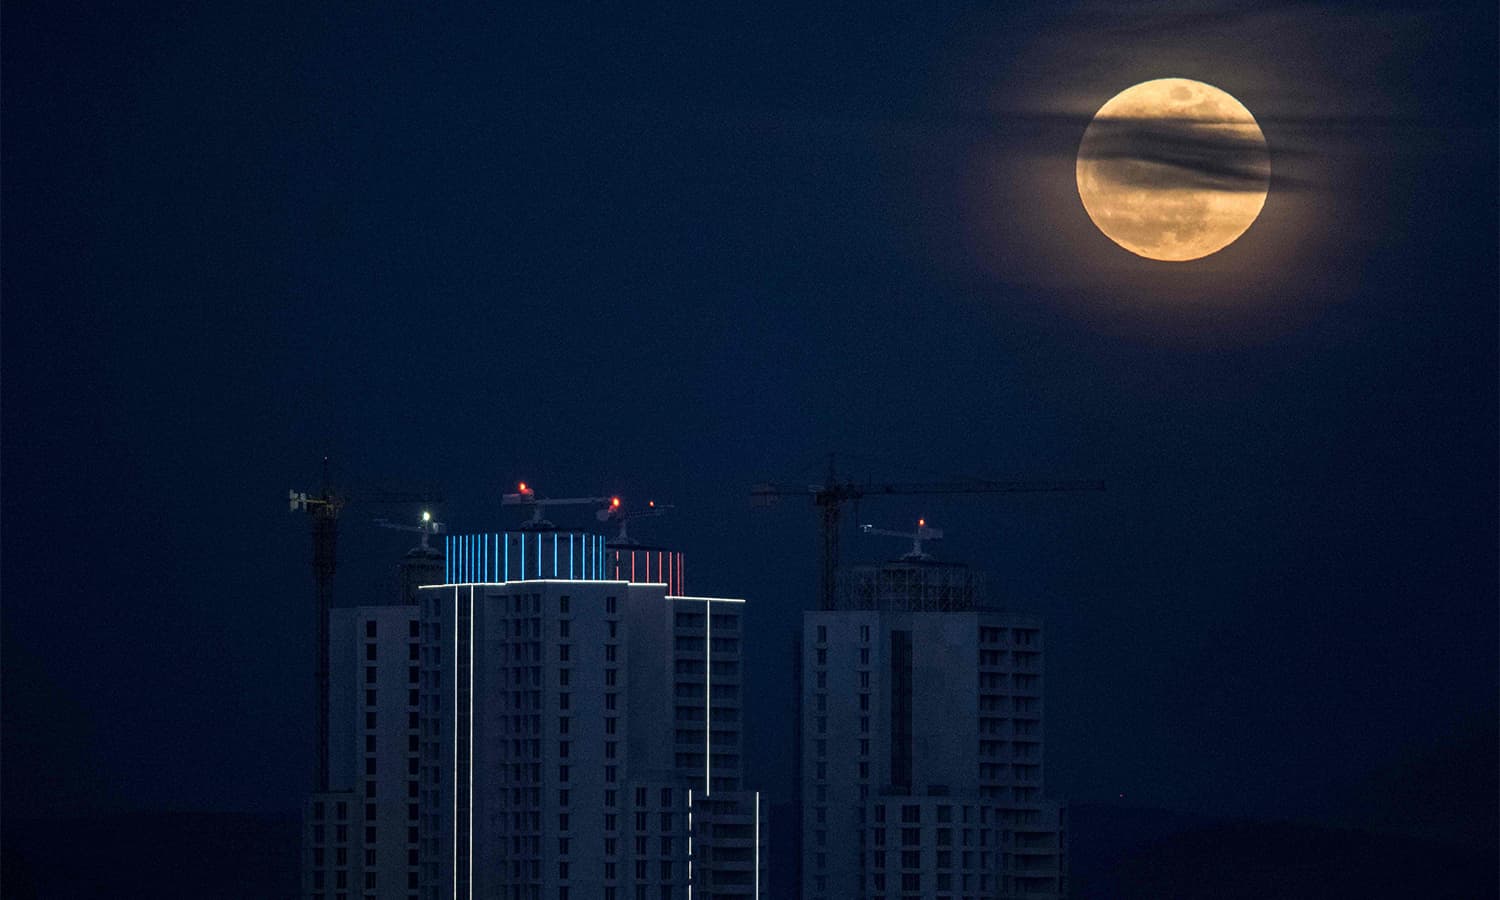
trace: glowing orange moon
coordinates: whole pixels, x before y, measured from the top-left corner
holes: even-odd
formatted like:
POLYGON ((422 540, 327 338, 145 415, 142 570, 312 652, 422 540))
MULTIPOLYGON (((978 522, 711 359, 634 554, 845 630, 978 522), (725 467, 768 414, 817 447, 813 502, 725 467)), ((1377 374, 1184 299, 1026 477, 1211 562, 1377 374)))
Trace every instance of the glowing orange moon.
POLYGON ((1179 262, 1197 259, 1219 251, 1239 238, 1254 222, 1264 206, 1270 179, 1270 160, 1264 136, 1252 113, 1230 94, 1202 82, 1180 78, 1165 78, 1140 83, 1114 96, 1099 109, 1081 139, 1076 166, 1077 188, 1085 210, 1101 232, 1124 249, 1148 259, 1179 262))

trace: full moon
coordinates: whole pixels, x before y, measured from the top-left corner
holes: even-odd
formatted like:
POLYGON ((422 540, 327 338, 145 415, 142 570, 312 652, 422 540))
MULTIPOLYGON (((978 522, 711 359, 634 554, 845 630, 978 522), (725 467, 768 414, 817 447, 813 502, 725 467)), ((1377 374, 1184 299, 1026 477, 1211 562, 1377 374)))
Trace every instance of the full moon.
POLYGON ((1253 224, 1264 206, 1270 179, 1269 155, 1263 133, 1249 110, 1231 95, 1211 85, 1183 78, 1164 78, 1136 84, 1108 100, 1094 116, 1081 141, 1076 164, 1077 189, 1086 212, 1101 232, 1124 249, 1148 259, 1179 262, 1203 258, 1233 243, 1253 224))

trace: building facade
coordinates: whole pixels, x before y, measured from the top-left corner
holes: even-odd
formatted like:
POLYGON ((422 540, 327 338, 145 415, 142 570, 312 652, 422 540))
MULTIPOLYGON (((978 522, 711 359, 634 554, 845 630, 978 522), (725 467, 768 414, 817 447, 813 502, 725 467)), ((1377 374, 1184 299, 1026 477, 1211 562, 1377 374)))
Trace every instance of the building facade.
POLYGON ((835 609, 805 612, 801 642, 800 776, 802 848, 801 889, 805 900, 848 898, 1060 898, 1067 894, 1064 809, 1043 798, 1042 631, 1039 619, 986 608, 980 580, 963 567, 907 559, 884 566, 854 569, 843 580, 835 609))
POLYGON ((409 551, 398 565, 396 594, 391 604, 331 609, 329 617, 330 657, 329 790, 310 796, 303 814, 302 896, 314 900, 414 900, 418 895, 418 821, 420 638, 416 586, 443 577, 443 555, 425 544, 409 551))
POLYGON ((513 535, 451 537, 449 581, 420 591, 420 880, 423 898, 666 900, 673 898, 751 897, 765 881, 758 863, 757 796, 743 791, 741 612, 739 599, 671 596, 666 583, 614 580, 595 536, 513 535), (563 577, 564 545, 600 553, 563 577), (507 547, 543 576, 523 578, 514 562, 505 581, 507 547))
MULTIPOLYGON (((696 898, 765 896, 761 836, 767 824, 757 795, 743 786, 742 600, 672 596, 665 582, 610 579, 618 562, 598 535, 549 530, 449 537, 420 572, 401 571, 402 604, 334 610, 331 619, 330 791, 312 796, 305 811, 303 896, 315 900, 414 900, 418 898, 696 898)), ((682 581, 681 554, 672 553, 673 566, 639 567, 637 575, 682 581)))

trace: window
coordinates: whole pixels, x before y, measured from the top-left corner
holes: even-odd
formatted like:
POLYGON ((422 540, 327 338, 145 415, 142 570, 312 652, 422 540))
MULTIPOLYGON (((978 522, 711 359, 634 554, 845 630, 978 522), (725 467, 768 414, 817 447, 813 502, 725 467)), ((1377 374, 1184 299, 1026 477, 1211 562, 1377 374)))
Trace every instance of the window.
POLYGON ((564 619, 559 621, 559 637, 566 638, 570 637, 570 620, 564 619))
POLYGON ((377 635, 377 622, 373 620, 370 620, 365 623, 365 632, 367 638, 375 638, 377 635))
POLYGON ((570 644, 559 644, 558 651, 558 657, 559 661, 570 661, 570 644))
POLYGON ((606 597, 606 613, 612 615, 617 612, 617 599, 613 596, 606 597))
POLYGON ((569 613, 570 600, 569 596, 561 596, 559 599, 559 612, 563 614, 569 613))
MULTIPOLYGON (((377 645, 374 643, 366 643, 366 660, 373 661, 377 659, 377 645)), ((368 623, 373 626, 375 622, 368 623)))
POLYGON ((827 629, 826 625, 818 625, 816 628, 816 643, 827 643, 827 629))

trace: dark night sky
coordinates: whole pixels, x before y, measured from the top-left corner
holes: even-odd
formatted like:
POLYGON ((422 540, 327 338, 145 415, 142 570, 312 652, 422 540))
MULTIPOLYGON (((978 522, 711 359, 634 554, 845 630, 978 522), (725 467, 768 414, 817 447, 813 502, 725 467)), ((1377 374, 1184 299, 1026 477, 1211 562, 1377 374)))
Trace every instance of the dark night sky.
MULTIPOLYGON (((685 548, 693 590, 750 598, 751 779, 782 800, 791 790, 791 636, 815 586, 815 518, 799 506, 753 513, 745 495, 756 480, 816 481, 821 455, 836 449, 851 474, 903 481, 942 475, 1106 478, 1106 495, 867 502, 860 517, 893 528, 922 513, 949 532, 940 554, 984 568, 1005 603, 1047 618, 1049 791, 1230 815, 1323 815, 1375 773, 1434 753, 1495 716, 1497 657, 1496 13, 1494 5, 1054 4, 809 12, 800 5, 601 18, 597 9, 308 9, 306 4, 175 5, 147 13, 50 3, 6 3, 3 26, 3 518, 4 800, 7 816, 140 809, 293 810, 310 784, 312 629, 307 522, 286 512, 286 489, 315 487, 324 451, 347 486, 442 485, 453 530, 503 528, 499 494, 520 477, 557 496, 612 491, 677 503, 677 513, 636 530, 685 548), (1091 111, 1130 83, 1173 74, 1218 84, 1257 114, 1272 149, 1273 189, 1261 218, 1239 242, 1201 263, 1172 266, 1129 257, 1091 227, 1073 190, 1073 156, 1091 111)), ((346 515, 339 602, 379 598, 407 537, 370 526, 383 507, 346 515)), ((901 547, 849 535, 850 557, 872 561, 901 547)))

